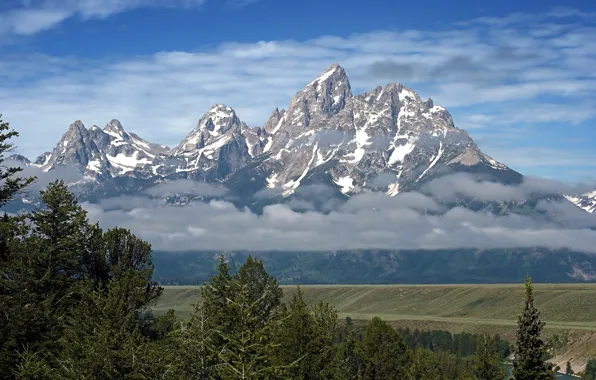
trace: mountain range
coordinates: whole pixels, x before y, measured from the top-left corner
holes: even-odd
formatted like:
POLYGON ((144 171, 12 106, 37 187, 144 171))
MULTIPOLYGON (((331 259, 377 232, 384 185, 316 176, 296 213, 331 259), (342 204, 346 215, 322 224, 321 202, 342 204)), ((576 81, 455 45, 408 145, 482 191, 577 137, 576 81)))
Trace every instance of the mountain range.
MULTIPOLYGON (((251 128, 241 121, 232 108, 222 104, 214 105, 179 144, 173 148, 149 142, 137 135, 126 131, 118 120, 112 120, 102 129, 94 125, 88 130, 80 120, 72 123, 53 150, 44 153, 32 162, 22 156, 13 158, 48 171, 63 167, 75 168, 85 176, 76 185, 91 184, 104 188, 112 182, 114 187, 122 178, 143 180, 131 188, 168 180, 187 179, 243 188, 245 197, 264 189, 278 189, 283 196, 292 195, 304 182, 312 183, 314 178, 336 188, 342 194, 347 196, 367 190, 385 191, 389 196, 419 188, 422 183, 447 174, 469 171, 480 179, 510 184, 520 183, 522 175, 483 153, 465 130, 457 128, 449 112, 429 99, 422 99, 415 91, 396 82, 359 95, 353 95, 348 77, 341 66, 334 64, 293 97, 287 110, 275 109, 263 126, 251 128), (255 184, 249 187, 237 184, 239 177, 247 177, 255 184)), ((568 199, 593 213, 593 193, 580 198, 575 194, 568 199)))
MULTIPOLYGON (((450 113, 431 99, 423 99, 413 90, 399 83, 392 83, 354 96, 345 70, 335 63, 293 96, 287 109, 275 109, 262 126, 252 127, 241 121, 231 106, 216 104, 199 119, 198 123, 178 145, 171 147, 150 142, 135 134, 126 131, 118 120, 111 120, 103 129, 96 126, 86 128, 81 121, 73 122, 54 148, 32 161, 17 154, 9 158, 48 173, 64 169, 77 171, 79 177, 69 185, 80 199, 93 203, 112 197, 138 194, 158 185, 179 180, 189 180, 210 185, 211 191, 187 191, 179 189, 167 195, 165 201, 178 205, 218 198, 223 194, 213 190, 217 185, 226 188, 225 199, 239 207, 248 207, 259 212, 265 205, 303 200, 307 188, 326 186, 325 201, 313 202, 318 211, 329 212, 329 200, 344 201, 353 195, 371 191, 384 193, 389 197, 412 191, 425 192, 426 186, 434 180, 450 175, 463 173, 475 180, 506 185, 520 185, 526 177, 484 153, 465 130, 457 128, 450 113)), ((536 190, 527 199, 493 202, 462 195, 448 201, 436 199, 448 209, 458 206, 498 214, 513 213, 542 213, 533 207, 542 199, 568 201, 589 213, 596 212, 596 191, 583 194, 567 194, 536 190)), ((555 267, 564 263, 566 276, 576 280, 596 279, 596 259, 579 253, 568 253, 564 261, 553 261, 555 267)), ((401 253, 383 252, 381 256, 403 261, 401 253)), ((541 255, 526 250, 523 257, 539 260, 541 255)), ((35 204, 36 200, 30 197, 25 204, 35 204)), ((287 260, 294 268, 298 259, 287 260)))

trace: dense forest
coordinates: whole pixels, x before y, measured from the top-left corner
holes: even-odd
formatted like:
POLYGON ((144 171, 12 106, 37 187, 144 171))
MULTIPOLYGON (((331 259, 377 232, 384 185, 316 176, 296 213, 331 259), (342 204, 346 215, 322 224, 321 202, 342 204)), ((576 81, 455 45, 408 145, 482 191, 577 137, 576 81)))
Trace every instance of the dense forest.
MULTIPOLYGON (((84 210, 64 182, 56 181, 41 192, 43 207, 17 215, 4 214, 0 221, 0 377, 8 379, 422 379, 506 379, 504 363, 513 349, 513 377, 520 380, 554 379, 553 366, 546 362, 547 348, 540 335, 544 325, 534 304, 531 281, 526 281, 526 302, 518 321, 517 343, 512 346, 495 336, 402 330, 397 330, 378 317, 364 323, 338 319, 338 313, 330 304, 320 302, 312 306, 306 304, 299 289, 288 303, 282 303, 282 291, 275 277, 266 272, 263 262, 248 256, 240 268, 233 270, 222 255, 217 265, 217 273, 199 291, 194 312, 188 320, 179 320, 173 310, 159 316, 151 314, 151 308, 163 290, 152 279, 154 269, 151 246, 124 229, 117 228, 104 231, 96 224, 90 223, 84 210)), ((36 179, 19 177, 19 168, 0 167, 0 207, 15 198, 36 179)), ((0 156, 11 149, 10 139, 17 134, 0 120, 0 156)), ((585 379, 595 379, 596 363, 590 362, 585 379)))

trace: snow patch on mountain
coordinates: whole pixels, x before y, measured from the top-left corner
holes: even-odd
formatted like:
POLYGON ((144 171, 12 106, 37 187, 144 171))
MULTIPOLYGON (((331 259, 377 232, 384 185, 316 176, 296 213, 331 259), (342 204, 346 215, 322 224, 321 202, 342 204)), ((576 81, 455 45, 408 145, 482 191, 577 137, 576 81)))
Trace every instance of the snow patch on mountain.
POLYGON ((592 213, 596 213, 596 191, 592 191, 578 196, 565 195, 565 198, 578 207, 587 212, 592 213))

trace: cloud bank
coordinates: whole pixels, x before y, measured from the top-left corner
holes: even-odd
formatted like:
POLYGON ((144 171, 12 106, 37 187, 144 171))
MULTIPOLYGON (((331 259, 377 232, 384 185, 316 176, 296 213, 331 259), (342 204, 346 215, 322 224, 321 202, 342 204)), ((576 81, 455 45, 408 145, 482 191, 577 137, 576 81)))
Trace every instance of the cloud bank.
MULTIPOLYGON (((414 192, 399 194, 395 197, 373 192, 354 195, 345 202, 327 203, 327 212, 314 212, 313 201, 329 199, 330 190, 318 185, 304 189, 303 194, 287 204, 267 205, 259 215, 246 208, 240 210, 228 201, 214 200, 206 202, 197 201, 182 207, 171 206, 145 196, 123 197, 105 200, 98 204, 85 203, 90 219, 105 227, 121 226, 127 228, 153 244, 154 249, 172 251, 205 250, 300 251, 323 251, 369 249, 429 249, 539 247, 553 249, 568 249, 596 254, 596 214, 589 214, 563 200, 540 201, 535 208, 541 216, 512 214, 500 216, 457 207, 447 211, 437 200, 458 196, 469 196, 480 200, 500 202, 522 199, 529 194, 584 189, 584 184, 576 187, 552 181, 531 178, 519 186, 506 186, 475 182, 467 178, 458 175, 439 179, 428 185, 425 194, 414 192), (114 205, 127 206, 126 210, 114 209, 114 205)), ((150 194, 161 194, 162 190, 151 190, 150 194)))

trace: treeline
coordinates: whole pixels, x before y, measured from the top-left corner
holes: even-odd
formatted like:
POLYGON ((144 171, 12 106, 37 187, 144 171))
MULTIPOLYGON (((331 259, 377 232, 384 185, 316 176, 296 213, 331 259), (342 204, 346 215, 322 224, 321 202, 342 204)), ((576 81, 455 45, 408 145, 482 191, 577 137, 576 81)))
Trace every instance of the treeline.
MULTIPOLYGON (((216 275, 201 288, 195 309, 188 321, 179 321, 172 310, 156 318, 149 310, 162 293, 162 288, 152 281, 153 267, 150 245, 123 229, 104 230, 88 221, 87 214, 63 182, 57 181, 40 193, 43 205, 34 211, 18 215, 5 214, 0 221, 0 377, 8 379, 365 379, 416 379, 420 380, 469 379, 500 380, 505 378, 503 342, 497 337, 483 335, 474 338, 474 351, 470 338, 449 339, 424 333, 400 333, 380 318, 374 318, 363 327, 339 323, 337 311, 327 303, 306 304, 299 289, 288 303, 282 302, 282 291, 275 278, 267 273, 262 262, 249 256, 240 269, 233 274, 222 256, 219 262, 216 275)), ((546 348, 540 336, 543 325, 534 304, 530 280, 526 284, 526 303, 519 320, 513 374, 519 380, 554 379, 552 367, 545 362, 546 348)), ((5 168, 0 165, 0 207, 12 200, 35 179, 18 178, 19 168, 5 168)), ((11 148, 9 140, 17 134, 0 120, 0 156, 11 148)))
MULTIPOLYGON (((439 351, 444 351, 455 355, 464 357, 474 355, 477 349, 478 343, 483 337, 478 334, 473 334, 464 332, 455 334, 447 331, 421 331, 417 329, 411 330, 408 328, 398 328, 397 330, 404 339, 407 345, 411 349, 415 349, 419 347, 428 349, 434 352, 439 351)), ((501 339, 499 335, 494 335, 494 345, 503 360, 507 358, 511 352, 510 343, 501 339)))

